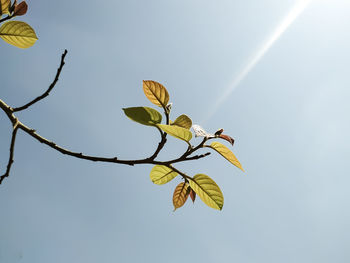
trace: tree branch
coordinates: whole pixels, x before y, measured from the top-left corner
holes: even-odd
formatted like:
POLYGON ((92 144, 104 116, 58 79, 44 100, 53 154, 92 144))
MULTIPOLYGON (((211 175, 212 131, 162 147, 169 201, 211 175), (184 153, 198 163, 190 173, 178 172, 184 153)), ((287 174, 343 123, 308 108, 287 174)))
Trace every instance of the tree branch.
MULTIPOLYGON (((142 159, 132 160, 123 160, 116 157, 107 157, 87 155, 80 152, 75 152, 62 147, 38 134, 35 130, 27 126, 18 120, 14 114, 14 112, 25 110, 32 105, 48 96, 50 92, 54 87, 58 80, 63 67, 65 63, 64 60, 68 50, 65 50, 61 57, 61 61, 54 80, 49 87, 44 93, 28 103, 20 107, 12 108, 0 99, 0 107, 5 113, 12 123, 13 129, 11 141, 9 160, 5 174, 0 177, 0 185, 4 178, 9 176, 10 171, 13 161, 14 149, 17 130, 20 129, 38 141, 63 154, 82 159, 97 162, 104 162, 124 164, 128 165, 143 164, 147 164, 164 165, 173 169, 183 176, 186 180, 188 176, 171 166, 171 164, 185 161, 201 159, 209 155, 211 153, 209 152, 200 155, 190 156, 190 155, 202 147, 208 138, 204 138, 202 142, 195 147, 190 144, 187 150, 180 157, 166 161, 159 161, 155 160, 167 141, 167 134, 157 127, 161 135, 161 139, 156 150, 150 157, 142 159)), ((166 107, 163 107, 166 118, 166 124, 169 124, 169 112, 166 107)))
POLYGON ((166 161, 156 161, 155 158, 160 151, 163 147, 166 141, 166 133, 162 133, 162 140, 159 144, 155 152, 151 157, 142 159, 132 160, 123 160, 116 157, 106 157, 86 155, 81 152, 74 152, 59 146, 54 142, 47 139, 38 134, 34 129, 32 129, 21 122, 16 118, 12 112, 12 108, 0 99, 0 108, 3 109, 12 123, 13 123, 14 129, 11 141, 11 145, 9 162, 7 170, 5 174, 1 177, 1 181, 6 177, 8 177, 13 160, 13 152, 16 134, 17 130, 20 129, 27 133, 38 141, 58 151, 63 154, 78 158, 96 162, 104 162, 124 164, 130 165, 141 164, 147 164, 164 165, 168 166, 172 164, 184 161, 195 160, 208 156, 210 153, 208 152, 204 154, 187 157, 191 154, 204 145, 205 139, 197 146, 188 151, 184 154, 178 158, 172 160, 166 161))
POLYGON ((154 153, 149 159, 154 160, 158 155, 161 150, 164 146, 167 140, 166 138, 167 134, 164 132, 162 132, 162 130, 156 126, 156 127, 159 131, 161 135, 161 141, 159 143, 157 148, 154 153))
POLYGON ((53 88, 54 88, 58 80, 65 62, 64 60, 67 53, 67 50, 64 50, 64 52, 61 57, 61 60, 59 68, 57 70, 56 75, 53 81, 50 85, 48 89, 41 95, 24 105, 20 107, 14 108, 13 107, 13 112, 21 111, 25 109, 26 109, 32 105, 48 96, 53 88))
POLYGON ((15 143, 18 127, 19 126, 15 127, 14 128, 12 134, 11 142, 10 147, 10 151, 9 158, 7 166, 6 171, 0 178, 0 185, 4 179, 9 176, 9 175, 11 168, 12 165, 14 161, 13 155, 14 157, 14 151, 15 143))
POLYGON ((8 15, 8 16, 1 19, 0 18, 0 23, 5 22, 5 21, 10 19, 14 17, 14 15, 8 15))
MULTIPOLYGON (((28 127, 22 123, 18 121, 18 127, 31 136, 40 142, 66 155, 72 156, 77 158, 97 162, 105 162, 125 164, 129 165, 142 164, 151 164, 166 165, 179 162, 199 159, 205 157, 210 154, 209 152, 205 154, 190 157, 186 157, 190 154, 171 160, 167 161, 157 161, 153 159, 155 159, 154 154, 150 157, 142 159, 132 160, 123 160, 116 157, 105 157, 86 155, 81 152, 74 152, 59 146, 52 141, 50 141, 36 133, 35 130, 28 127)), ((158 146, 156 153, 160 151, 158 146)))

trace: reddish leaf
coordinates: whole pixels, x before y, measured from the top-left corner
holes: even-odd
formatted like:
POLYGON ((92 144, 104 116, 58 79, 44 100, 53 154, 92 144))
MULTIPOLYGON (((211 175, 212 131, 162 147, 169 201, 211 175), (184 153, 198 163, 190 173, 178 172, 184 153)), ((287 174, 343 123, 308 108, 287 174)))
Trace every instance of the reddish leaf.
POLYGON ((14 16, 21 16, 26 14, 28 7, 26 2, 24 1, 23 1, 17 5, 15 5, 14 12, 14 16))
POLYGON ((189 186, 190 190, 189 195, 193 203, 195 202, 196 194, 189 186))
POLYGON ((222 134, 218 136, 220 137, 218 138, 221 138, 229 142, 233 147, 234 141, 235 140, 231 137, 227 135, 222 134))

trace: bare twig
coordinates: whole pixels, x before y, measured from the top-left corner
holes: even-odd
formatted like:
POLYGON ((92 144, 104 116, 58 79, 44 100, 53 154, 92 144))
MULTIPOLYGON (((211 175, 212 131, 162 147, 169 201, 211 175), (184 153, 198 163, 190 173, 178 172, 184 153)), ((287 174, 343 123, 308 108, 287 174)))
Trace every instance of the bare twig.
POLYGON ((14 150, 16 137, 18 128, 18 126, 16 127, 14 127, 12 134, 11 142, 10 147, 10 151, 9 158, 7 166, 6 171, 0 178, 0 185, 4 179, 9 176, 10 171, 13 163, 14 161, 14 157, 13 159, 14 154, 14 150))
POLYGON ((48 89, 41 95, 24 105, 20 107, 13 108, 13 112, 21 111, 25 109, 26 109, 32 105, 48 96, 53 88, 54 88, 58 80, 63 67, 65 63, 64 60, 67 53, 67 50, 65 50, 61 57, 61 60, 59 68, 57 70, 56 75, 53 81, 50 85, 48 89))

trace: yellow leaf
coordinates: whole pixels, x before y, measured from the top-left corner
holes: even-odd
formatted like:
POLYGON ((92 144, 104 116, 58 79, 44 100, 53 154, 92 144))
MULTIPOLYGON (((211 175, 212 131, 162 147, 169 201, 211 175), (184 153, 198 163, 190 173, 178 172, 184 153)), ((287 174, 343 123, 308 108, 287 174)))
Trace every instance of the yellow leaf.
POLYGON ((24 22, 18 21, 8 21, 3 24, 0 28, 0 37, 6 42, 17 47, 22 48, 27 48, 32 46, 36 41, 38 39, 34 31, 29 25, 24 22))
POLYGON ((224 145, 218 142, 213 142, 209 147, 213 149, 234 165, 243 171, 244 171, 240 163, 230 149, 229 149, 224 145))
POLYGON ((153 167, 150 174, 150 178, 153 183, 160 185, 164 184, 170 181, 175 178, 178 174, 170 168, 166 166, 162 165, 157 165, 153 167))
POLYGON ((190 129, 192 127, 192 123, 191 119, 187 116, 183 114, 184 115, 180 115, 178 118, 177 117, 175 121, 171 123, 171 125, 175 125, 186 129, 190 129))
POLYGON ((183 183, 178 184, 174 191, 173 195, 173 199, 174 211, 178 208, 182 207, 185 203, 186 202, 189 195, 189 186, 187 183, 181 182, 183 183))
POLYGON ((11 1, 9 0, 0 0, 0 17, 3 14, 9 14, 9 10, 11 3, 11 1))
POLYGON ((215 209, 221 210, 223 206, 224 200, 223 194, 222 193, 218 185, 208 176, 204 174, 198 174, 193 177, 193 179, 189 181, 190 186, 194 191, 206 205, 215 209))
POLYGON ((169 95, 168 92, 165 87, 161 84, 157 82, 149 80, 144 80, 143 83, 143 89, 146 96, 152 103, 160 107, 164 107, 165 108, 168 103, 169 99, 169 95))
POLYGON ((170 125, 158 124, 157 126, 165 132, 169 134, 170 135, 182 140, 187 141, 187 142, 191 140, 192 136, 192 133, 187 129, 177 126, 170 125))

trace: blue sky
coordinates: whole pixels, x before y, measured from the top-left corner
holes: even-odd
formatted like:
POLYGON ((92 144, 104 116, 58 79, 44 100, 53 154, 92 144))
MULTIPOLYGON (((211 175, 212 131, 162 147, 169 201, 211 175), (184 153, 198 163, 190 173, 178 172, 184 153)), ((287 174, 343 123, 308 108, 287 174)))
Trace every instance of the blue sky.
MULTIPOLYGON (((19 19, 27 22, 35 28, 39 39, 32 48, 23 51, 1 42, 2 70, 1 99, 13 106, 19 106, 43 92, 52 81, 62 52, 66 48, 69 52, 59 82, 49 97, 18 115, 22 122, 34 128, 42 135, 62 146, 89 154, 135 159, 149 156, 155 148, 160 136, 156 130, 131 121, 123 115, 122 107, 152 106, 143 94, 142 79, 151 79, 164 84, 169 91, 173 117, 185 113, 209 132, 222 128, 236 140, 233 150, 247 172, 242 172, 214 153, 205 159, 176 166, 190 175, 205 173, 215 180, 223 191, 225 202, 222 212, 209 208, 199 200, 173 212, 172 193, 180 178, 162 186, 154 185, 148 178, 152 165, 130 166, 94 163, 65 156, 37 142, 22 132, 18 134, 15 152, 15 161, 10 177, 0 186, 0 262, 85 262, 257 262, 349 262, 349 184, 350 130, 349 113, 350 19, 350 2, 345 0, 312 0, 266 51, 233 90, 232 85, 242 71, 262 48, 296 5, 296 1, 210 1, 84 1, 28 1, 29 10, 27 15, 19 19), (232 88, 222 101, 222 95, 232 88)), ((0 113, 0 163, 3 171, 7 161, 11 126, 5 115, 0 113)), ((159 158, 165 160, 180 154, 187 145, 171 137, 159 158)))

